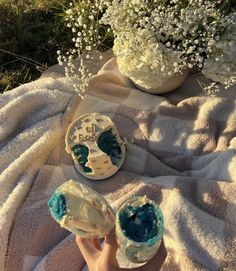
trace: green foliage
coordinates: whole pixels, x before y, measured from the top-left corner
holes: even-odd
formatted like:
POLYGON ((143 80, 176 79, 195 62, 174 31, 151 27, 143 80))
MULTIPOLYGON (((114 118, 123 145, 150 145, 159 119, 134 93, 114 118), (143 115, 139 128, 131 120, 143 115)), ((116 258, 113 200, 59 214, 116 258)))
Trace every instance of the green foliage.
POLYGON ((62 16, 69 5, 69 0, 59 1, 51 0, 0 0, 0 92, 6 91, 23 83, 28 82, 39 77, 42 71, 44 71, 47 67, 57 63, 57 50, 62 47, 71 48, 71 35, 67 28, 62 16))
MULTIPOLYGON (((20 84, 23 84, 31 81, 36 79, 40 76, 40 72, 38 71, 37 70, 32 72, 30 68, 25 65, 21 65, 13 70, 4 70, 3 67, 0 69, 0 90, 7 91, 12 89, 16 87, 20 84)), ((12 65, 14 64, 13 62, 12 65)))

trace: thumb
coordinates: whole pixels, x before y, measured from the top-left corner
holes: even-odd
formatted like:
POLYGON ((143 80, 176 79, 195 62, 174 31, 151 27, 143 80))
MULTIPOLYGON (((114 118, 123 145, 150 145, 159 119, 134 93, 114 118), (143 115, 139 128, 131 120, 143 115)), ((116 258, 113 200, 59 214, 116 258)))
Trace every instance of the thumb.
POLYGON ((113 229, 109 234, 105 236, 105 244, 103 249, 104 253, 108 259, 114 263, 116 263, 116 252, 118 247, 115 234, 115 230, 113 229))

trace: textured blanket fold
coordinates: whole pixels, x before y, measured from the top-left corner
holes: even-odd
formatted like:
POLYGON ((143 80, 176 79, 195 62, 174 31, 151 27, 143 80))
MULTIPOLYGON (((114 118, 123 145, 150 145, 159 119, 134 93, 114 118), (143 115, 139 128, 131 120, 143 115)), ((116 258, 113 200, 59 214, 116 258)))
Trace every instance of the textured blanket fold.
POLYGON ((0 96, 0 255, 0 271, 69 271, 82 270, 85 263, 75 242, 75 236, 64 229, 51 218, 46 203, 56 187, 71 177, 90 186, 106 197, 115 210, 127 199, 135 195, 147 195, 159 204, 164 214, 164 239, 169 254, 162 270, 172 271, 185 270, 236 270, 236 99, 236 93, 234 88, 222 92, 219 97, 209 97, 203 94, 196 79, 206 80, 193 73, 179 89, 167 95, 160 96, 148 94, 134 88, 130 81, 119 73, 115 60, 113 59, 106 63, 98 73, 91 80, 87 98, 82 101, 74 91, 72 85, 58 67, 53 67, 39 80, 19 87, 0 96), (124 166, 113 176, 103 181, 90 181, 80 175, 74 168, 72 159, 65 151, 64 137, 68 126, 78 116, 91 112, 100 112, 109 115, 116 125, 121 136, 127 140, 127 154, 124 166))

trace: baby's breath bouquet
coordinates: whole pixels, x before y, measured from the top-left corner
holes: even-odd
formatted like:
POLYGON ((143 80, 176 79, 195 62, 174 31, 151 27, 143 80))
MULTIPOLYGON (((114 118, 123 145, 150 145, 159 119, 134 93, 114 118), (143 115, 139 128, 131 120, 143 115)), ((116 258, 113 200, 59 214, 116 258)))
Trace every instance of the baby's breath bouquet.
POLYGON ((72 55, 77 55, 95 49, 101 50, 112 48, 118 64, 120 72, 141 86, 148 89, 160 86, 170 78, 194 67, 200 70, 207 77, 214 81, 214 86, 221 84, 228 87, 236 83, 236 13, 235 4, 230 0, 221 1, 211 0, 114 0, 106 1, 98 0, 90 1, 82 0, 77 2, 85 8, 71 8, 68 12, 70 20, 69 25, 76 35, 74 51, 69 53, 69 59, 73 59, 72 55))
POLYGON ((76 0, 70 3, 70 8, 65 11, 65 19, 67 26, 71 31, 73 35, 72 41, 74 45, 70 50, 65 52, 63 49, 58 51, 58 61, 61 66, 64 62, 66 65, 65 70, 66 76, 72 80, 75 89, 82 98, 85 96, 85 92, 90 78, 92 75, 88 69, 88 65, 92 65, 91 62, 99 61, 99 58, 102 58, 102 55, 94 54, 91 52, 96 51, 102 52, 112 48, 114 40, 113 32, 110 26, 101 23, 101 19, 107 9, 111 4, 110 0, 76 0))

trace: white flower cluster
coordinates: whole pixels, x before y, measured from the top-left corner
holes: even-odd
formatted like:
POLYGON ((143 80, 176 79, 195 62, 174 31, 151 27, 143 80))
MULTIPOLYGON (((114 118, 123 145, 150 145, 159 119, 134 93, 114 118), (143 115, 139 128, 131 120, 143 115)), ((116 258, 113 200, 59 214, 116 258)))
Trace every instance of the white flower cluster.
POLYGON ((235 69, 235 65, 231 59, 233 54, 224 52, 219 55, 219 47, 224 47, 224 50, 234 50, 235 55, 235 36, 230 38, 230 34, 221 36, 232 24, 232 19, 220 12, 217 2, 206 0, 171 0, 167 1, 163 0, 114 0, 107 10, 102 19, 102 23, 110 25, 116 37, 113 50, 116 57, 121 72, 143 87, 147 88, 151 88, 156 85, 157 79, 161 84, 176 73, 181 73, 184 69, 196 67, 200 69, 204 69, 204 74, 209 77, 222 83, 226 83, 226 76, 229 84, 234 82, 235 69), (219 69, 209 69, 217 58, 221 67, 226 68, 227 72, 221 71, 224 80, 220 79, 218 75, 219 69), (229 70, 229 58, 232 62, 229 70))
POLYGON ((138 29, 137 32, 130 32, 117 36, 114 42, 113 50, 115 53, 120 72, 125 75, 131 79, 137 84, 146 88, 151 88, 160 87, 169 77, 178 72, 179 72, 179 67, 184 64, 181 58, 181 53, 167 48, 163 45, 158 43, 156 38, 152 36, 150 32, 147 30, 138 29))
MULTIPOLYGON (((67 62, 66 73, 73 81, 75 88, 83 98, 91 75, 86 67, 86 61, 91 59, 91 50, 104 51, 113 47, 120 71, 139 85, 148 89, 160 86, 173 75, 180 74, 185 70, 195 67, 202 71, 204 75, 216 82, 229 86, 236 83, 236 16, 227 5, 233 1, 201 0, 78 0, 70 4, 70 8, 66 12, 67 25, 73 34, 73 48, 65 53, 59 52, 58 63, 67 62)), ((216 88, 216 84, 209 86, 208 92, 216 88)))
POLYGON ((72 40, 73 44, 73 48, 67 52, 63 53, 58 50, 58 62, 62 65, 65 61, 66 65, 65 70, 66 76, 70 78, 73 83, 75 89, 82 98, 84 98, 89 80, 92 75, 88 70, 86 62, 91 60, 93 57, 91 53, 92 50, 106 50, 111 48, 106 46, 110 43, 113 43, 113 34, 109 26, 100 25, 100 20, 111 1, 101 0, 81 0, 70 4, 70 8, 66 11, 66 15, 65 19, 67 23, 67 27, 71 29, 73 36, 72 40))
POLYGON ((220 38, 220 40, 214 45, 212 49, 212 54, 205 61, 204 66, 202 70, 203 74, 207 77, 226 86, 226 88, 232 86, 230 85, 236 84, 236 13, 231 13, 227 22, 227 26, 226 30, 220 38))
POLYGON ((214 97, 216 93, 220 92, 220 87, 217 83, 213 82, 212 83, 205 87, 204 90, 208 95, 214 97))

